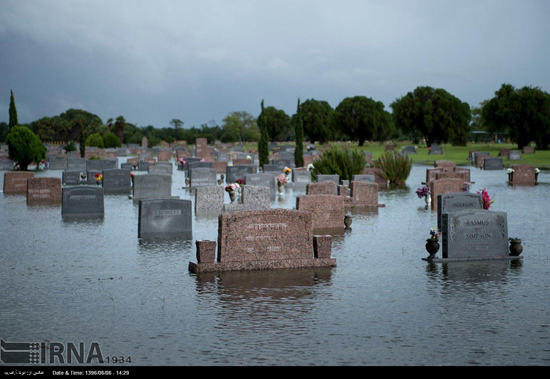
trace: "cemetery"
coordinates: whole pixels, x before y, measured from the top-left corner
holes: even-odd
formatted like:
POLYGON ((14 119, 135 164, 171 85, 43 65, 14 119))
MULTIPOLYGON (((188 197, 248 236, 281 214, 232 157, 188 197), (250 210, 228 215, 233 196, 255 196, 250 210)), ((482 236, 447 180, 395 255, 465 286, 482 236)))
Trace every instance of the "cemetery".
MULTIPOLYGON (((472 291, 486 303, 497 308, 504 290, 516 306, 519 333, 529 333, 545 324, 547 315, 534 312, 538 299, 545 298, 544 287, 516 284, 521 280, 541 280, 550 271, 540 252, 545 250, 548 225, 539 221, 549 212, 546 205, 534 208, 530 204, 549 194, 550 175, 522 162, 510 164, 513 149, 498 155, 472 150, 465 165, 446 160, 437 147, 428 153, 437 155, 432 165, 415 164, 404 187, 390 186, 378 168, 370 167, 344 181, 336 174, 318 174, 315 181, 308 167, 295 167, 293 156, 281 148, 262 169, 256 156, 231 146, 221 153, 199 138, 196 146, 168 150, 128 149, 113 157, 93 160, 52 154, 45 169, 25 172, 6 169, 1 172, 0 225, 7 240, 7 249, 15 254, 0 267, 3 275, 17 275, 14 285, 33 288, 61 286, 61 297, 88 312, 95 312, 99 323, 119 322, 122 318, 131 318, 130 332, 151 328, 150 320, 159 325, 144 335, 159 333, 181 312, 196 319, 221 317, 227 328, 238 329, 240 323, 227 312, 236 312, 245 319, 253 317, 266 328, 271 315, 283 312, 298 320, 314 317, 319 321, 305 329, 309 340, 318 341, 342 314, 362 320, 365 312, 376 323, 382 318, 394 319, 397 325, 366 326, 366 334, 376 336, 377 344, 390 344, 402 357, 381 354, 379 364, 432 364, 434 357, 427 358, 417 342, 427 330, 452 327, 449 320, 439 317, 444 311, 468 318, 467 299, 472 291), (240 297, 269 311, 264 318, 239 307, 240 297), (212 302, 211 309, 188 309, 188 302, 212 302), (30 229, 35 243, 22 244, 13 241, 24 238, 30 229), (51 275, 62 277, 65 284, 51 284, 51 275), (228 311, 214 304, 227 301, 228 311), (37 272, 26 276, 27 267, 37 272), (411 322, 410 314, 421 317, 411 322), (434 301, 445 294, 446 301, 434 301)), ((503 344, 502 336, 481 330, 475 322, 465 323, 486 343, 503 344)), ((538 360, 544 361, 543 340, 522 347, 538 360)), ((515 357, 491 355, 492 363, 524 362, 521 352, 515 357)), ((215 345, 192 336, 183 345, 190 349, 215 345)), ((199 321, 197 333, 219 337, 224 330, 213 332, 199 321)), ((40 303, 41 291, 26 293, 25 303, 40 303)), ((128 350, 120 331, 113 331, 117 349, 128 350)), ((328 362, 339 364, 349 354, 336 352, 328 362)), ((191 352, 194 361, 211 364, 214 360, 191 352)), ((332 344, 346 346, 350 333, 344 338, 332 338, 332 344)), ((162 356, 153 353, 139 362, 158 362, 162 356)), ((354 364, 370 364, 372 357, 356 357, 354 364)), ((284 344, 293 342, 292 332, 280 335, 284 344)), ((416 157, 418 149, 409 145, 403 151, 416 157)), ((297 364, 293 357, 285 354, 285 363, 297 364)), ((462 364, 463 360, 446 357, 446 362, 462 364)), ((235 346, 236 351, 252 354, 247 349, 235 346)), ((367 338, 361 348, 373 345, 367 338)), ((43 304, 47 312, 55 305, 43 304)), ((12 288, 12 297, 21 292, 12 288)), ((372 153, 365 155, 372 163, 372 153)))

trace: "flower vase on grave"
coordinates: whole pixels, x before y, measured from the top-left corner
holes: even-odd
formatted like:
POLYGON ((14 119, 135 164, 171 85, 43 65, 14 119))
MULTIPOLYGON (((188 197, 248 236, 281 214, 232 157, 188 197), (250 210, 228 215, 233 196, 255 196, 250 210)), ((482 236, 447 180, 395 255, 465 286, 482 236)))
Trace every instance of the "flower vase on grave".
POLYGON ((234 204, 237 197, 237 191, 230 191, 229 194, 231 202, 231 204, 234 204))
POLYGON ((512 256, 518 256, 522 253, 523 249, 523 246, 520 244, 522 243, 521 239, 517 238, 512 238, 514 239, 510 239, 510 244, 509 249, 511 257, 512 256))
POLYGON ((431 203, 431 198, 430 194, 428 194, 424 197, 425 199, 426 204, 428 207, 431 203))
POLYGON ((284 195, 284 184, 280 183, 278 183, 278 189, 279 195, 282 195, 280 196, 284 195))
POLYGON ((425 244, 426 249, 430 255, 429 258, 434 258, 437 252, 439 251, 440 245, 437 239, 429 238, 427 239, 426 240, 426 246, 425 244))

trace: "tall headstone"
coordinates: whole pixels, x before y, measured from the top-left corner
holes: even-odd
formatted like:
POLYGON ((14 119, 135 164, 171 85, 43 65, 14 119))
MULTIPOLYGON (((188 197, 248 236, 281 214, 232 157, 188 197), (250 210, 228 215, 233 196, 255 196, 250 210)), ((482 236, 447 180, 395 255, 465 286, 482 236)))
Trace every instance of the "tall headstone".
POLYGON ((133 195, 134 200, 161 198, 167 198, 171 197, 171 192, 172 180, 171 176, 156 174, 147 174, 143 175, 138 175, 134 176, 133 195))
POLYGON ((481 194, 465 192, 457 192, 438 195, 437 207, 438 215, 438 228, 441 228, 442 214, 454 212, 469 209, 483 209, 483 202, 481 194))
POLYGON ((107 169, 102 172, 103 176, 102 183, 105 193, 129 193, 132 188, 132 184, 131 171, 126 169, 118 169, 107 169))
POLYGON ((442 214, 442 255, 444 259, 482 259, 509 258, 508 235, 507 213, 487 210, 474 210, 470 209, 466 210, 442 214))
POLYGON ((463 187, 464 182, 462 179, 448 178, 433 180, 428 183, 428 187, 430 188, 431 198, 431 202, 432 210, 436 210, 438 205, 438 196, 443 194, 461 192, 463 187))

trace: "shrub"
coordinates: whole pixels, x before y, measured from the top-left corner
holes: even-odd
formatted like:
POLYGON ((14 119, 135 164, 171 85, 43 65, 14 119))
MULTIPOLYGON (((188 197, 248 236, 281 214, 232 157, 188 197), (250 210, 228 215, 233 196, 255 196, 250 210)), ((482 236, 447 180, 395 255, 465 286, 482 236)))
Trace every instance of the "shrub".
POLYGON ((46 149, 39 137, 28 128, 23 126, 13 126, 6 138, 6 142, 8 146, 9 154, 9 158, 13 160, 19 164, 21 170, 26 171, 29 165, 33 162, 40 162, 46 158, 46 149))
POLYGON ((366 166, 366 160, 364 155, 361 150, 355 149, 351 150, 346 148, 344 149, 338 149, 333 146, 324 152, 321 157, 313 162, 314 169, 312 173, 313 180, 316 180, 318 174, 329 175, 338 174, 340 180, 346 180, 351 181, 353 175, 357 175, 361 174, 366 166))
POLYGON ((399 186, 405 185, 406 180, 410 174, 412 167, 412 159, 405 154, 395 151, 387 151, 380 156, 374 163, 374 167, 380 168, 384 171, 379 174, 391 183, 399 186))
POLYGON ((103 136, 103 140, 105 148, 114 148, 121 147, 122 145, 119 138, 114 134, 114 133, 111 132, 107 133, 103 136))
POLYGON ((75 141, 70 140, 64 147, 64 148, 67 152, 72 151, 76 151, 77 147, 75 141))
POLYGON ((89 135, 86 141, 85 145, 88 146, 93 147, 104 148, 104 141, 100 134, 95 133, 90 135, 89 135))

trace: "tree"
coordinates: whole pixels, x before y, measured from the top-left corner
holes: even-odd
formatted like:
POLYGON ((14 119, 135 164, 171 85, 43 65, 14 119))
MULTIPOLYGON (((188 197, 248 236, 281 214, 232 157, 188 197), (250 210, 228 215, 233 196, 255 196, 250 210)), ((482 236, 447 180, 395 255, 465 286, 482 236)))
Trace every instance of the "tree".
POLYGON ((80 155, 82 158, 85 158, 86 143, 86 135, 84 126, 80 119, 77 119, 73 122, 75 122, 75 126, 76 128, 79 132, 78 141, 79 141, 80 155))
POLYGON ((296 115, 294 119, 294 124, 295 146, 294 157, 296 167, 304 167, 303 146, 304 132, 302 116, 301 115, 300 99, 298 99, 296 115))
POLYGON ((264 103, 262 99, 261 106, 261 114, 259 115, 257 123, 260 130, 260 139, 258 143, 259 164, 263 168, 265 164, 269 164, 269 138, 268 129, 266 123, 264 103))
POLYGON ((331 120, 334 110, 327 101, 320 101, 313 99, 309 99, 302 103, 300 111, 303 122, 304 133, 313 144, 316 141, 323 144, 333 139, 334 135, 331 125, 331 120))
POLYGON ((394 124, 404 133, 423 136, 428 146, 435 142, 443 143, 450 142, 454 145, 465 145, 470 128, 471 111, 469 105, 442 89, 434 89, 430 87, 418 87, 413 91, 391 103, 394 124))
POLYGON ((103 136, 103 140, 105 148, 114 148, 121 147, 121 142, 115 133, 109 132, 103 136))
POLYGON ((179 128, 183 126, 184 122, 178 119, 172 119, 170 122, 170 124, 174 126, 174 127, 177 132, 178 128, 179 128))
POLYGON ((343 99, 335 110, 332 119, 333 126, 348 136, 359 141, 359 146, 362 146, 366 140, 371 140, 375 139, 380 140, 387 138, 393 132, 393 127, 390 114, 384 110, 384 106, 382 102, 377 102, 370 98, 363 96, 357 96, 343 99))
POLYGON ((223 123, 222 128, 226 131, 224 132, 229 132, 237 137, 238 141, 242 141, 246 140, 251 137, 255 136, 259 136, 259 132, 256 118, 247 112, 245 111, 235 111, 230 113, 223 119, 223 123))
POLYGON ((104 145, 103 137, 99 134, 95 133, 89 135, 86 140, 85 143, 86 146, 102 148, 106 147, 104 145))
POLYGON ((269 106, 264 109, 263 113, 266 127, 267 127, 267 132, 271 141, 282 141, 287 140, 290 136, 291 131, 292 127, 290 117, 282 110, 280 110, 272 106, 269 106))
POLYGON ((15 126, 19 125, 17 114, 14 98, 13 92, 14 91, 10 90, 11 94, 10 94, 9 115, 9 129, 13 128, 15 126))
POLYGON ((499 90, 495 92, 495 97, 487 101, 483 107, 481 114, 482 119, 490 132, 508 132, 510 139, 518 144, 518 149, 521 149, 532 141, 535 141, 538 149, 545 150, 549 148, 550 140, 550 95, 537 87, 524 87, 520 89, 515 89, 511 84, 503 84, 499 90))
POLYGON ((6 137, 9 132, 9 126, 6 122, 2 121, 1 123, 0 121, 0 142, 4 142, 6 137))
POLYGON ((8 145, 9 158, 13 160, 19 164, 21 170, 27 171, 29 164, 36 161, 38 169, 38 163, 46 158, 46 149, 39 137, 27 127, 21 126, 13 126, 6 138, 6 142, 8 145))
POLYGON ((123 116, 119 116, 116 120, 114 126, 113 131, 117 136, 120 142, 120 144, 122 144, 124 137, 124 131, 126 124, 126 122, 123 116))

